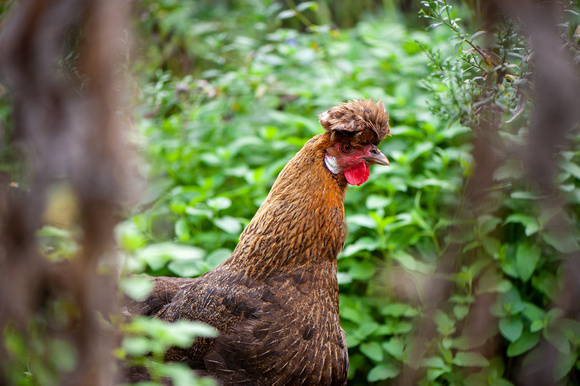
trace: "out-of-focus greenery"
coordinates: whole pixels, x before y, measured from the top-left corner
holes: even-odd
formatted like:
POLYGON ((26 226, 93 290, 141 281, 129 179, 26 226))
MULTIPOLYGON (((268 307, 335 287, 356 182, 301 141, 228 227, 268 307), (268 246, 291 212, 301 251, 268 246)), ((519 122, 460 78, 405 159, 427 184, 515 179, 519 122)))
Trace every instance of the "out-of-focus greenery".
MULTIPOLYGON (((471 143, 482 120, 499 117, 502 122, 499 136, 507 146, 517 146, 526 140, 532 106, 525 95, 531 80, 527 40, 508 22, 494 34, 479 33, 474 12, 460 2, 424 1, 421 14, 406 1, 362 2, 315 2, 142 0, 135 5, 136 54, 128 63, 135 75, 136 103, 132 140, 142 152, 141 173, 149 179, 143 197, 117 231, 128 272, 193 277, 209 271, 230 255, 239 235, 266 196, 280 170, 311 136, 322 132, 316 116, 329 107, 350 99, 370 98, 383 100, 389 113, 393 136, 379 146, 392 162, 390 167, 373 166, 368 183, 348 189, 345 205, 349 236, 338 261, 341 323, 346 332, 350 358, 349 385, 386 384, 411 369, 419 373, 418 384, 471 384, 508 385, 516 379, 516 369, 533 359, 540 342, 547 342, 559 352, 553 381, 579 383, 580 322, 564 318, 556 306, 562 277, 562 255, 578 250, 579 235, 577 231, 580 197, 580 159, 578 131, 571 133, 569 145, 558 154, 557 186, 570 204, 565 214, 541 211, 540 198, 525 180, 520 159, 506 157, 494 174, 495 185, 485 208, 467 207, 466 189, 474 168, 471 143), (430 284, 433 277, 449 282, 449 298, 440 300, 437 309, 430 309, 430 284), (441 278, 434 270, 452 247, 460 251, 455 270, 441 278), (478 314, 477 302, 490 302, 483 311, 490 324, 470 336, 463 330, 478 314), (547 225, 557 215, 565 219, 573 232, 556 233, 547 225), (484 38, 492 39, 491 51, 478 49, 484 38), (420 335, 429 324, 436 335, 420 335)), ((152 368, 155 377, 170 376, 177 382, 193 382, 182 369, 155 363, 167 345, 183 344, 173 330, 154 321, 141 319, 124 326, 129 335, 116 354, 152 368)), ((55 255, 67 256, 62 233, 45 231, 42 235, 55 255)), ((122 285, 131 296, 140 297, 149 289, 144 281, 132 280, 122 285)), ((569 13, 562 27, 570 37, 580 21, 577 14, 569 13)), ((17 336, 5 331, 11 350, 25 360, 17 336)), ((186 324, 177 327, 193 335, 212 332, 186 324)), ((20 384, 41 379, 30 366, 20 384)))

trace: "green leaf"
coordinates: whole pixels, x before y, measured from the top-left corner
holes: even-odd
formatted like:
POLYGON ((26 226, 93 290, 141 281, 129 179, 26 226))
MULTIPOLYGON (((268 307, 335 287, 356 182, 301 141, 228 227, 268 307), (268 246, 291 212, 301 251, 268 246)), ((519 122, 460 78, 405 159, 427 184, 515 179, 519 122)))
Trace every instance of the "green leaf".
POLYGON ((391 316, 398 317, 402 316, 411 317, 417 315, 418 312, 414 308, 407 304, 401 303, 392 303, 380 309, 381 314, 391 316))
POLYGON ((206 201, 207 205, 211 208, 216 211, 229 208, 232 204, 232 202, 229 198, 225 197, 215 197, 213 198, 208 198, 206 201))
POLYGON ((524 304, 523 315, 527 317, 530 321, 534 321, 538 320, 543 322, 544 319, 546 314, 543 310, 534 304, 528 302, 524 302, 524 304))
POLYGON ((399 374, 400 370, 399 368, 392 364, 379 364, 370 370, 367 376, 367 380, 370 382, 375 382, 383 380, 395 378, 399 374))
POLYGON ((469 311, 469 307, 464 305, 457 305, 453 307, 453 312, 457 320, 462 320, 468 315, 469 311))
POLYGON ((512 192, 510 196, 515 199, 530 200, 536 200, 541 198, 542 197, 532 192, 523 191, 519 191, 517 192, 512 192))
POLYGON ((214 219, 214 224, 221 229, 228 233, 233 234, 238 234, 242 231, 242 226, 239 220, 230 216, 222 216, 224 217, 214 219))
POLYGON ((369 261, 352 261, 351 266, 348 273, 353 279, 362 280, 367 280, 371 278, 375 274, 377 267, 376 265, 369 261))
POLYGON ((519 276, 523 282, 527 282, 530 278, 536 268, 537 264, 540 259, 541 255, 541 249, 536 245, 531 246, 527 243, 523 243, 518 245, 516 256, 516 264, 519 276))
POLYGON ((134 356, 139 356, 147 354, 151 349, 150 341, 146 337, 140 336, 126 336, 123 340, 122 346, 128 354, 134 356))
POLYGON ((475 348, 480 347, 485 344, 488 340, 487 336, 480 334, 475 335, 464 335, 451 341, 451 347, 455 348, 459 350, 470 350, 475 348))
POLYGON ((565 161, 561 163, 561 165, 562 169, 568 172, 575 177, 575 178, 580 179, 580 166, 576 164, 569 161, 565 161))
POLYGON ((499 326, 500 333, 508 340, 512 343, 521 337, 524 325, 524 324, 521 318, 517 317, 513 317, 511 318, 504 318, 500 319, 499 326))
POLYGON ((374 195, 369 195, 366 201, 366 207, 369 209, 378 209, 383 208, 389 205, 392 201, 392 199, 384 196, 374 195))
MULTIPOLYGON (((135 225, 129 222, 125 222, 117 226, 115 230, 116 235, 120 245, 125 250, 129 252, 133 252, 139 248, 143 247, 146 243, 147 240, 135 225)), ((43 230, 48 227, 42 227, 43 230)))
POLYGON ((447 336, 453 334, 455 331, 455 322, 441 310, 435 310, 434 314, 433 319, 437 326, 437 330, 443 335, 447 336))
POLYGON ((388 353, 396 359, 400 361, 402 361, 403 356, 404 344, 402 339, 400 338, 393 338, 388 341, 383 343, 382 346, 387 353, 388 353))
POLYGON ((349 225, 349 226, 356 225, 372 229, 376 228, 376 222, 371 216, 364 214, 359 214, 355 215, 347 216, 346 220, 349 225))
POLYGON ((565 377, 572 369, 572 368, 578 359, 578 352, 572 352, 565 355, 560 354, 554 362, 554 381, 559 381, 565 377))
POLYGON ((540 226, 537 219, 523 214, 511 214, 504 222, 504 224, 511 223, 518 223, 522 224, 525 228, 525 235, 529 236, 535 233, 540 230, 540 226))
POLYGON ((172 384, 176 386, 195 385, 204 385, 205 383, 200 380, 191 369, 190 367, 182 363, 164 363, 156 368, 161 376, 169 378, 172 380, 172 384))
POLYGON ((457 352, 455 356, 452 361, 452 363, 458 366, 465 367, 486 367, 489 365, 489 361, 485 357, 479 353, 475 352, 457 352))
POLYGON ((405 321, 401 321, 396 323, 393 327, 393 334, 404 334, 409 332, 413 329, 413 325, 410 323, 405 321))
POLYGON ((373 341, 368 343, 364 343, 359 346, 361 352, 366 356, 376 362, 378 362, 382 361, 384 355, 381 346, 378 342, 373 341))
POLYGON ((520 338, 514 342, 513 342, 508 346, 507 353, 508 357, 512 357, 520 355, 528 351, 538 344, 539 340, 539 334, 534 334, 527 332, 523 332, 520 338))
POLYGON ((577 240, 571 233, 562 231, 564 232, 547 232, 542 234, 544 241, 553 247, 558 251, 562 253, 570 253, 578 251, 580 248, 577 240))
POLYGON ((479 294, 493 292, 497 292, 504 293, 508 291, 512 286, 511 281, 504 279, 492 269, 490 269, 485 271, 485 272, 480 278, 477 286, 476 293, 479 294))
POLYGON ((397 250, 392 253, 391 256, 394 260, 398 261, 401 265, 408 270, 413 271, 417 271, 423 273, 428 273, 432 272, 433 267, 420 261, 416 260, 413 256, 402 250, 397 250))
POLYGON ((549 272, 545 270, 542 270, 532 278, 532 285, 538 290, 547 296, 553 301, 557 301, 559 293, 560 293, 559 282, 557 278, 549 272))
POLYGON ((423 366, 421 367, 438 368, 445 368, 446 366, 445 361, 440 357, 431 357, 423 360, 421 365, 423 366))
POLYGON ((318 3, 317 3, 313 1, 307 1, 309 2, 305 2, 298 4, 297 3, 296 9, 301 12, 303 12, 308 9, 310 9, 317 10, 318 8, 318 3))
POLYGON ((560 353, 565 354, 570 354, 570 343, 567 337, 561 329, 554 327, 549 327, 543 331, 543 335, 560 353))
POLYGON ((133 276, 126 278, 122 278, 119 283, 121 288, 127 295, 136 300, 139 301, 145 300, 152 290, 154 286, 154 284, 151 278, 142 276, 133 276))
POLYGON ((353 243, 346 246, 339 257, 339 258, 352 256, 363 250, 372 251, 376 250, 380 245, 380 241, 374 238, 370 237, 362 237, 353 243))
POLYGON ((291 18, 296 16, 296 11, 291 9, 287 10, 285 10, 281 12, 277 15, 277 18, 282 20, 291 18))
POLYGON ((483 215, 478 218, 477 221, 480 231, 482 235, 485 235, 492 231, 501 223, 501 219, 500 218, 489 215, 483 215))
POLYGON ((167 242, 165 243, 153 244, 139 250, 136 253, 139 260, 146 262, 153 270, 160 270, 168 262, 172 260, 186 260, 190 261, 200 259, 202 259, 205 254, 204 250, 200 248, 191 246, 181 245, 167 242))
POLYGON ((213 269, 224 261, 230 256, 232 252, 230 249, 224 248, 219 248, 209 254, 205 259, 209 267, 209 269, 213 269))
POLYGON ((179 218, 175 224, 175 233, 180 242, 181 241, 184 242, 190 239, 191 237, 189 229, 187 222, 184 218, 179 218))
POLYGON ((189 260, 191 261, 183 260, 177 260, 169 263, 167 266, 172 272, 181 277, 192 277, 197 276, 205 272, 205 263, 201 260, 189 260))

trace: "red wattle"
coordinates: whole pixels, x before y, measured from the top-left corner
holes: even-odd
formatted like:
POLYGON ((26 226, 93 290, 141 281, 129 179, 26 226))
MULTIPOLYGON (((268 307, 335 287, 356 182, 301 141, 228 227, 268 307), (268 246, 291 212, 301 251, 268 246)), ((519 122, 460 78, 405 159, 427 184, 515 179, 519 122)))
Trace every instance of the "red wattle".
POLYGON ((344 173, 346 179, 349 184, 359 186, 368 180, 370 172, 370 168, 366 164, 365 162, 361 162, 347 169, 344 173))

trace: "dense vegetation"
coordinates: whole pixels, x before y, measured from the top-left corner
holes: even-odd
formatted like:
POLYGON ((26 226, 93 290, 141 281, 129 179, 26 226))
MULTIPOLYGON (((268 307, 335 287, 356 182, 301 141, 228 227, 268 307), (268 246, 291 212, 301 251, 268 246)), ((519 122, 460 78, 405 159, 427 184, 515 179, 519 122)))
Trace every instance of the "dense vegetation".
MULTIPOLYGON (((350 2, 330 7, 325 2, 211 1, 143 0, 135 5, 135 55, 128 60, 125 70, 132 73, 135 111, 131 140, 141 151, 140 173, 148 179, 140 203, 126 207, 126 218, 117 229, 126 272, 193 277, 212 269, 231 254, 239 235, 266 196, 279 171, 310 137, 321 132, 316 116, 329 107, 350 99, 370 98, 383 100, 389 113, 393 136, 382 142, 381 149, 391 160, 390 168, 373 168, 368 183, 348 190, 345 205, 349 236, 338 261, 341 323, 346 332, 350 356, 350 384, 359 385, 396 379, 425 384, 469 384, 510 385, 548 342, 557 352, 554 382, 579 383, 580 322, 567 317, 557 305, 564 276, 563 257, 579 250, 580 157, 578 123, 555 160, 558 170, 555 184, 568 205, 545 209, 542 196, 525 177, 523 162, 512 150, 527 140, 533 105, 529 93, 533 72, 528 41, 517 24, 506 18, 494 31, 478 32, 483 23, 468 6, 460 2, 424 1, 420 13, 396 2, 350 2), (475 168, 473 145, 490 124, 497 124, 495 158, 492 183, 481 197, 469 190, 475 168), (558 217, 559 228, 548 225, 558 217)), ((116 354, 123 359, 127 354, 182 383, 192 376, 180 367, 155 363, 167 345, 186 344, 188 336, 213 333, 199 325, 181 324, 173 329, 153 321, 139 319, 123 327, 130 333, 116 354), (138 357, 153 350, 154 357, 138 357)), ((42 232, 53 256, 74 254, 62 231, 48 227, 42 232)), ((562 34, 572 38, 580 19, 573 9, 562 22, 562 34)), ((147 291, 147 283, 133 278, 122 283, 127 292, 137 297, 147 291)), ((566 47, 578 58, 577 46, 566 47)), ((26 378, 34 384, 34 370, 26 378)))

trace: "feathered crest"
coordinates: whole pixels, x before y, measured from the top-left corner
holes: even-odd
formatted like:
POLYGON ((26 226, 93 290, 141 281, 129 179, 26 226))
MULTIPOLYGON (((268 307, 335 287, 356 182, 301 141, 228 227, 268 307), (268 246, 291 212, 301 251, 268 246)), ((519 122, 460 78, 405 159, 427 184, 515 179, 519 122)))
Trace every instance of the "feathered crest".
POLYGON ((383 102, 379 100, 376 102, 370 99, 364 99, 360 100, 353 100, 331 108, 319 115, 319 121, 323 128, 332 133, 339 133, 345 135, 354 136, 354 140, 362 144, 372 143, 377 144, 381 142, 387 135, 391 135, 388 120, 388 114, 385 109, 383 102))

